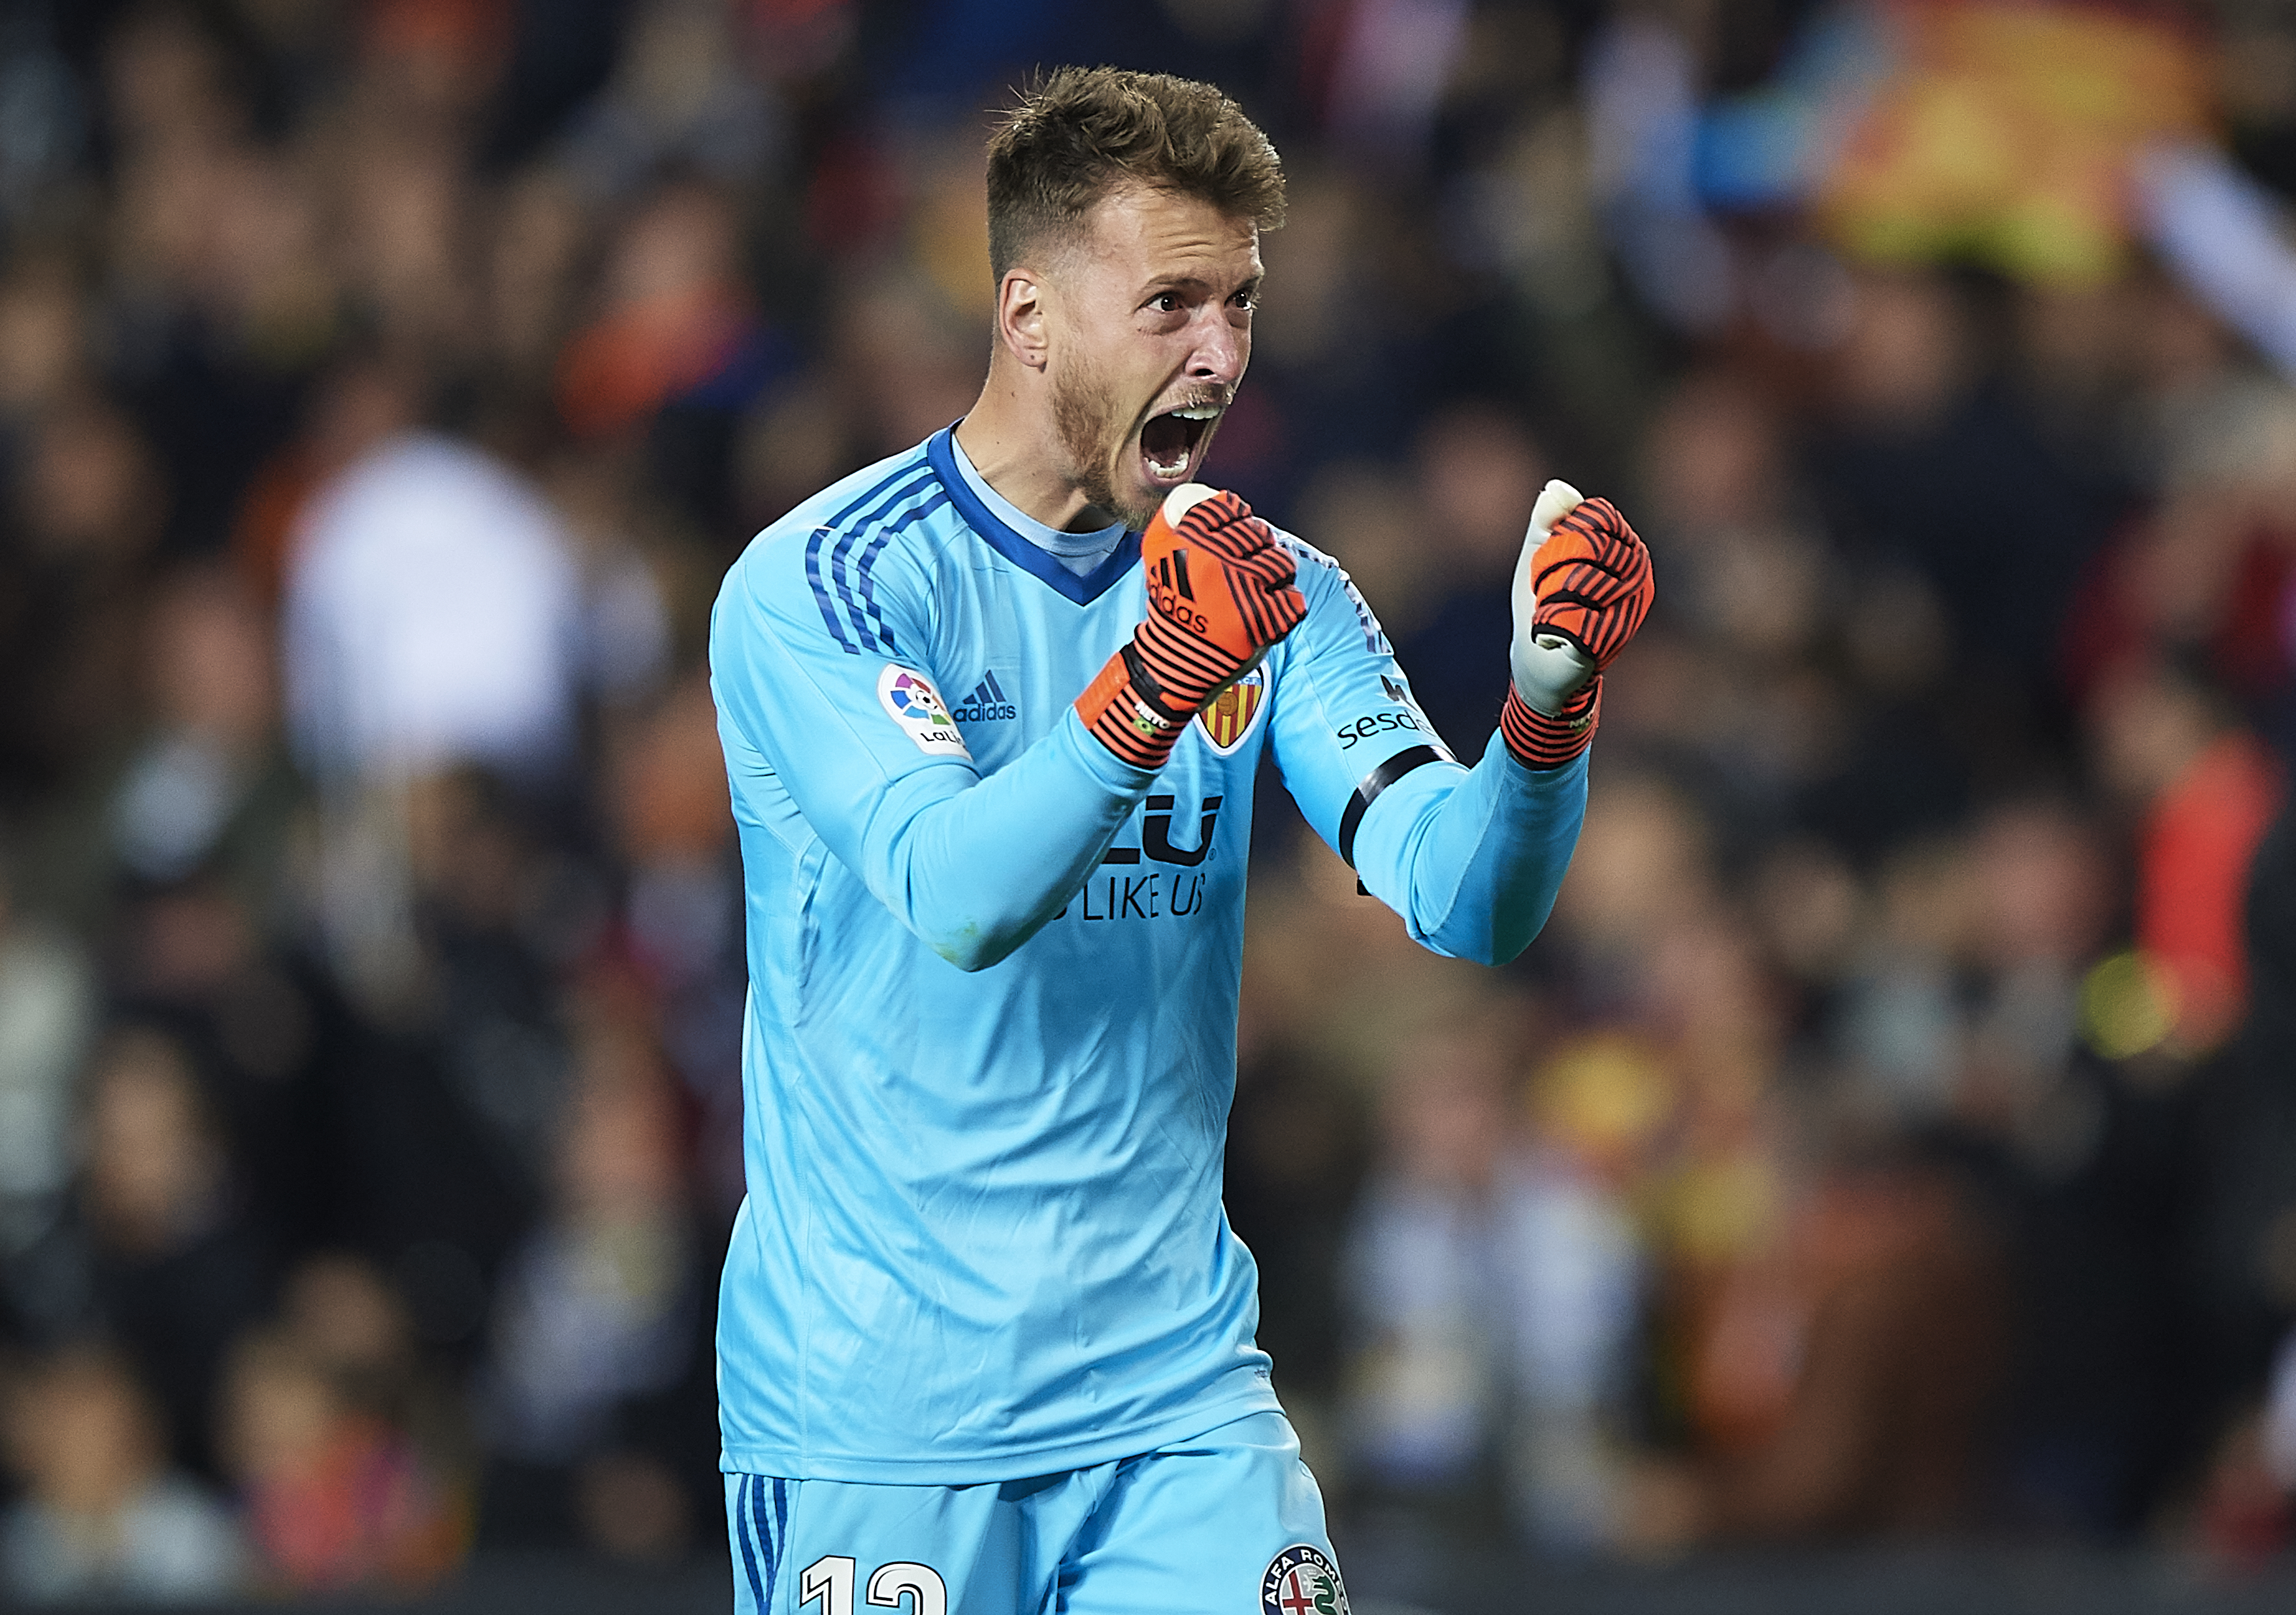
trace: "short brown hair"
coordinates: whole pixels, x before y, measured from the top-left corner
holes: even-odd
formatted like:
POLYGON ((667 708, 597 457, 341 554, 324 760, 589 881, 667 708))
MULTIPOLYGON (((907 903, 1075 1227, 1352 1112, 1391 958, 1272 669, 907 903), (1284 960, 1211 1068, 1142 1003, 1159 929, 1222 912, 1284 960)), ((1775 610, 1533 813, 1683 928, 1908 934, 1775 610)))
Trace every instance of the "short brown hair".
POLYGON ((1282 164, 1271 143, 1232 100, 1213 86, 1175 77, 1115 69, 1062 67, 1026 92, 994 133, 988 147, 988 208, 992 270, 998 281, 1046 237, 1074 234, 1087 211, 1113 191, 1133 184, 1203 199, 1226 213, 1252 218, 1263 231, 1281 225, 1286 207, 1282 164))

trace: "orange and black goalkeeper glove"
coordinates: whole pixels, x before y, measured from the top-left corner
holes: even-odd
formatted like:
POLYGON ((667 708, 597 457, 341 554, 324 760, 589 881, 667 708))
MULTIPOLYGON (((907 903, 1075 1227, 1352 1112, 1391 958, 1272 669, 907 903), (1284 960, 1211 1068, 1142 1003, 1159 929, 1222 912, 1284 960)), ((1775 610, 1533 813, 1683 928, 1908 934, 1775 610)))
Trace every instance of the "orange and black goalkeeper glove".
POLYGON ((1109 661, 1075 705, 1086 727, 1124 761, 1152 769, 1162 767, 1188 720, 1254 665, 1307 615, 1292 559, 1241 497, 1196 483, 1175 488, 1143 537, 1142 562, 1147 579, 1149 611, 1130 641, 1109 661))
POLYGON ((1568 484, 1550 482, 1538 502, 1513 586, 1514 635, 1510 656, 1512 681, 1500 726, 1512 754, 1532 769, 1555 769, 1578 757, 1590 743, 1599 718, 1602 675, 1640 627, 1654 597, 1654 583, 1649 552, 1617 510, 1606 499, 1583 500, 1568 484))

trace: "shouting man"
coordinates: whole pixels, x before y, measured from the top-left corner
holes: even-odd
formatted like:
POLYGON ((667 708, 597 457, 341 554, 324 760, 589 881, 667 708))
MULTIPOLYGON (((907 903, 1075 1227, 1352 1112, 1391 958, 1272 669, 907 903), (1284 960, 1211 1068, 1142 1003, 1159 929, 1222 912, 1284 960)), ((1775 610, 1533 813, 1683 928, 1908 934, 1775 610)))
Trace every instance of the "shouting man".
POLYGON ((1473 767, 1456 762, 1418 709, 1373 612, 1331 560, 1195 480, 1249 361, 1263 231, 1282 221, 1284 179, 1267 139, 1211 86, 1103 69, 1060 70, 1008 115, 988 152, 996 343, 980 399, 959 424, 823 492, 763 532, 729 573, 714 611, 711 667, 744 864, 750 988, 744 1046, 748 1190, 726 1264, 719 1325, 721 1420, 737 1608, 762 1615, 854 1615, 859 1604, 945 1611, 1308 1615, 1347 1610, 1321 1504, 1256 1343, 1256 1267, 1221 1209, 1221 1163, 1232 1090, 1251 790, 1265 752, 1310 822, 1428 948, 1492 963, 1517 955, 1544 922, 1578 836, 1603 669, 1640 623, 1652 594, 1647 553, 1611 506, 1587 501, 1526 544, 1502 728, 1473 767))

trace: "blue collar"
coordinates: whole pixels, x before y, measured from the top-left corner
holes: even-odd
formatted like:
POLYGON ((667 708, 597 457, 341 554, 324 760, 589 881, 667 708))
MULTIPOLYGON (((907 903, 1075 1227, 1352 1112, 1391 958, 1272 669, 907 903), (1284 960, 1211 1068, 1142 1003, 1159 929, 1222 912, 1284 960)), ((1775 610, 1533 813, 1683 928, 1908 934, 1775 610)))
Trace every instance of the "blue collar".
POLYGON ((934 434, 925 445, 928 459, 956 511, 979 537, 1004 557, 1078 605, 1091 603, 1123 576, 1139 558, 1142 536, 1129 531, 1097 569, 1082 576, 1070 572, 1053 555, 1035 545, 995 515, 972 491, 954 459, 953 425, 934 434))

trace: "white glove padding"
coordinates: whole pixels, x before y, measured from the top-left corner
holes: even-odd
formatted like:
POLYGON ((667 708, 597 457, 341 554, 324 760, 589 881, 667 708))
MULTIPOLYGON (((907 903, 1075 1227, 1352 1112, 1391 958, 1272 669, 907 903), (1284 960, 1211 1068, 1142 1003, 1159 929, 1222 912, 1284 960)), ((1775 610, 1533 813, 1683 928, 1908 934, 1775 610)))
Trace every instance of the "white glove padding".
POLYGON ((1595 662, 1562 634, 1533 632, 1537 599, 1531 576, 1532 556, 1552 529, 1582 502, 1582 496, 1567 482, 1549 480, 1537 500, 1512 586, 1513 635, 1510 648, 1510 668, 1514 688, 1529 707, 1548 717, 1559 716, 1570 699, 1594 676, 1595 662))

